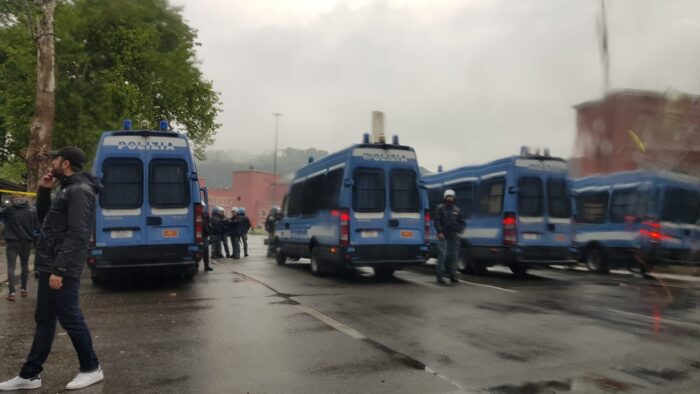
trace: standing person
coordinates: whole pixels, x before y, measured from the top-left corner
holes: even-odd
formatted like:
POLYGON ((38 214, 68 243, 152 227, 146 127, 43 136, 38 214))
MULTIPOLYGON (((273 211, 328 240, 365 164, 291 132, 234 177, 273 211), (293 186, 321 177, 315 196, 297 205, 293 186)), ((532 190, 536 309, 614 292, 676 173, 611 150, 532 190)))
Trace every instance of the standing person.
POLYGON ((210 217, 208 212, 205 208, 202 215, 202 225, 203 253, 203 258, 205 269, 205 271, 213 271, 210 265, 210 237, 212 230, 210 221, 210 217))
POLYGON ((459 237, 465 226, 465 222, 464 217, 460 209, 454 204, 455 198, 455 192, 450 189, 444 191, 444 201, 436 207, 434 223, 438 236, 438 249, 437 282, 440 284, 445 284, 443 277, 449 275, 451 283, 459 282, 455 277, 456 269, 456 260, 458 256, 460 244, 460 239, 459 237))
POLYGON ((232 259, 240 259, 240 219, 238 215, 238 208, 234 207, 231 211, 231 216, 228 220, 227 225, 227 235, 230 237, 232 245, 232 259))
POLYGON ((243 245, 244 253, 244 257, 249 257, 248 250, 248 238, 247 236, 249 231, 252 226, 250 221, 248 217, 246 216, 246 212, 245 208, 239 208, 238 212, 239 220, 239 229, 240 239, 243 245))
POLYGON ((28 200, 18 196, 14 196, 10 205, 5 209, 0 212, 0 219, 4 219, 4 225, 3 237, 6 242, 6 257, 7 257, 9 293, 6 299, 9 301, 15 301, 16 295, 16 291, 15 284, 16 280, 15 276, 16 260, 19 255, 21 267, 21 282, 20 293, 22 297, 28 297, 27 285, 29 270, 29 260, 34 239, 35 231, 39 229, 39 222, 35 211, 31 206, 28 200))
POLYGON ((224 231, 224 212, 223 208, 217 206, 213 208, 210 220, 211 238, 211 244, 213 245, 212 258, 223 258, 222 251, 221 241, 223 237, 224 231))
POLYGON ((268 234, 268 238, 267 243, 268 247, 267 252, 267 257, 276 257, 276 246, 274 243, 274 235, 276 224, 281 217, 281 209, 277 206, 273 206, 270 211, 266 218, 265 225, 265 230, 268 234))
POLYGON ((35 315, 36 329, 31 350, 18 376, 10 380, 0 383, 0 391, 41 388, 41 375, 42 367, 50 352, 55 335, 57 319, 69 335, 79 360, 80 371, 72 381, 66 385, 66 389, 79 389, 103 380, 103 373, 93 348, 92 338, 79 307, 80 278, 88 253, 88 245, 94 221, 96 192, 100 189, 93 175, 83 171, 85 159, 84 153, 77 147, 67 147, 52 153, 51 170, 40 180, 37 195, 37 210, 39 221, 43 223, 37 249, 36 265, 40 275, 38 285, 37 302, 35 315), (60 187, 52 201, 51 192, 57 180, 60 187))

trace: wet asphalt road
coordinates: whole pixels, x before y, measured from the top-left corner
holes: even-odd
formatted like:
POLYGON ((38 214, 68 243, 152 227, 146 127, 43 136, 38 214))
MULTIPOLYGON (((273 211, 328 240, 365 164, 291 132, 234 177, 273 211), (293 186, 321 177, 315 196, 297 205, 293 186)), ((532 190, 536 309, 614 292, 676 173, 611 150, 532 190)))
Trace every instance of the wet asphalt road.
MULTIPOLYGON (((553 392, 697 392, 700 385, 700 282, 696 280, 645 279, 621 273, 605 276, 564 269, 537 270, 521 280, 497 268, 484 277, 460 276, 462 283, 447 287, 435 285, 430 267, 398 272, 395 279, 378 282, 367 269, 323 278, 312 277, 304 260, 279 266, 265 256, 261 237, 251 237, 253 256, 242 260, 218 260, 213 273, 199 273, 192 282, 154 278, 135 282, 126 280, 107 287, 93 287, 86 275, 82 291, 82 304, 106 377, 104 382, 81 392, 244 393, 424 393, 465 392, 524 393, 553 392)), ((34 294, 27 299, 0 303, 0 379, 15 375, 29 348, 33 331, 34 294)), ((77 371, 77 361, 68 337, 60 330, 42 376, 45 392, 59 392, 77 371)))

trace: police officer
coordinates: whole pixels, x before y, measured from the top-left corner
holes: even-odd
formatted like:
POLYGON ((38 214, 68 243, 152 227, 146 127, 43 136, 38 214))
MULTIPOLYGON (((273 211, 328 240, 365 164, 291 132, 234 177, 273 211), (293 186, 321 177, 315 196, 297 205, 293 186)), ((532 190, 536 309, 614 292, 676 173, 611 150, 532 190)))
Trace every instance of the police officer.
POLYGON ((437 245, 438 249, 437 280, 438 284, 445 284, 443 277, 449 275, 451 283, 455 283, 459 281, 455 278, 456 267, 456 260, 458 256, 460 244, 460 239, 459 237, 465 226, 465 219, 460 209, 454 204, 456 195, 453 190, 449 189, 444 191, 444 201, 436 207, 434 223, 438 236, 438 241, 437 245))
POLYGON ((231 211, 231 217, 227 221, 226 226, 227 230, 226 232, 228 237, 230 237, 232 245, 232 259, 240 259, 240 220, 238 214, 238 208, 234 207, 231 211))
POLYGON ((246 212, 245 208, 241 207, 238 211, 239 223, 239 232, 241 241, 243 245, 244 253, 244 257, 249 257, 248 250, 248 239, 247 235, 249 231, 252 226, 250 221, 248 217, 246 216, 246 212))
POLYGON ((276 245, 274 245, 274 236, 275 228, 277 223, 281 218, 281 209, 277 206, 273 206, 270 210, 265 222, 265 230, 268 234, 268 238, 267 243, 268 247, 267 252, 267 257, 276 257, 276 245))
POLYGON ((213 271, 210 265, 210 240, 212 231, 210 218, 208 210, 204 209, 202 217, 203 226, 202 230, 203 244, 203 258, 205 269, 205 271, 213 271))
POLYGON ((211 237, 211 242, 213 245, 212 258, 223 258, 221 242, 225 231, 225 222, 224 209, 218 206, 214 208, 210 219, 211 237))

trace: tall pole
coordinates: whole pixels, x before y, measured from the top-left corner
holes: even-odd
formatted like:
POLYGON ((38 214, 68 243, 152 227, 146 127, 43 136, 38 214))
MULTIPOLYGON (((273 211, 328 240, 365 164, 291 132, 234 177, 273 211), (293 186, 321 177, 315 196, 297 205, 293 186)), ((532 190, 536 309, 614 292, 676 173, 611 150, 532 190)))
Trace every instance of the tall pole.
POLYGON ((278 142, 279 118, 282 114, 280 113, 273 113, 276 119, 275 124, 274 142, 273 163, 273 173, 274 177, 272 187, 272 205, 274 206, 276 202, 276 195, 277 173, 277 164, 278 142))
POLYGON ((601 0, 600 4, 601 6, 601 16, 599 28, 601 52, 601 58, 603 69, 603 94, 607 96, 610 86, 610 62, 608 29, 608 25, 606 4, 606 0, 601 0))

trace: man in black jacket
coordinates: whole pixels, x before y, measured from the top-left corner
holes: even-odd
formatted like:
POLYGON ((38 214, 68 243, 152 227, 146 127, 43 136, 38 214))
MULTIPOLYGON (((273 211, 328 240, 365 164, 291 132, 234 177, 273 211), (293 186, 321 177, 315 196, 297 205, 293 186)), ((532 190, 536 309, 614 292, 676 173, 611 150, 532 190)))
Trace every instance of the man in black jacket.
POLYGON ((51 170, 40 181, 37 196, 37 211, 39 219, 43 223, 37 249, 36 267, 40 275, 35 316, 36 329, 30 353, 18 376, 0 384, 0 390, 36 389, 40 387, 42 366, 50 352, 55 334, 57 318, 70 337, 79 359, 80 373, 67 385, 66 389, 76 389, 88 386, 102 380, 103 374, 93 348, 91 335, 85 323, 79 304, 80 277, 88 254, 88 245, 94 221, 95 197, 99 187, 94 177, 83 170, 85 156, 79 148, 68 147, 52 153, 51 170), (60 187, 52 201, 51 191, 58 179, 60 187))
POLYGON ((240 239, 243 245, 244 257, 249 257, 248 250, 248 239, 247 235, 249 231, 252 226, 250 220, 246 215, 245 208, 239 208, 238 212, 239 214, 239 231, 240 239))
POLYGON ((21 265, 21 296, 25 298, 28 294, 27 289, 27 285, 29 269, 29 260, 35 232, 39 229, 38 219, 35 211, 32 207, 27 199, 19 197, 13 197, 12 203, 4 210, 0 211, 0 219, 4 220, 4 225, 3 237, 6 242, 6 253, 8 269, 8 274, 9 292, 7 299, 9 301, 15 301, 16 294, 15 290, 15 270, 17 257, 19 256, 21 265))
POLYGON ((451 282, 454 283, 458 282, 455 276, 456 260, 458 256, 460 244, 460 235, 465 226, 465 221, 461 210, 454 204, 455 194, 453 190, 449 189, 444 191, 444 202, 437 206, 435 212, 434 224, 438 235, 438 246, 437 283, 445 284, 443 277, 449 275, 451 282))

